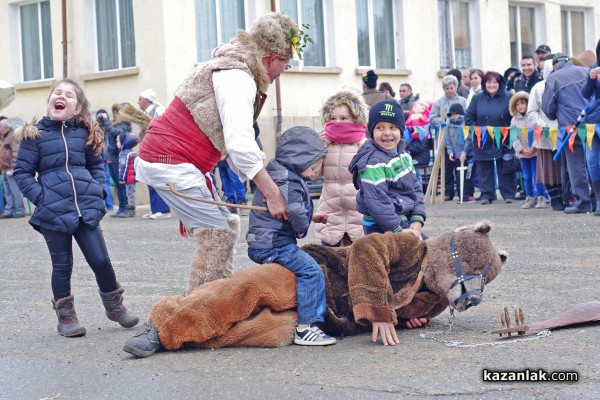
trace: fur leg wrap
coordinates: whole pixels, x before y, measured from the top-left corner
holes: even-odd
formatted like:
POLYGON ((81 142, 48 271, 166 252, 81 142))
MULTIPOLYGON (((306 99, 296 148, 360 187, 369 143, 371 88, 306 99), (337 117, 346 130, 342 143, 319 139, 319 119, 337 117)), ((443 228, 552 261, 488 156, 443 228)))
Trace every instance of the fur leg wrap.
POLYGON ((191 293, 195 288, 204 283, 209 282, 229 276, 233 271, 233 254, 237 238, 234 230, 226 228, 216 228, 212 229, 195 229, 193 234, 196 238, 198 246, 192 262, 187 290, 186 294, 191 293))

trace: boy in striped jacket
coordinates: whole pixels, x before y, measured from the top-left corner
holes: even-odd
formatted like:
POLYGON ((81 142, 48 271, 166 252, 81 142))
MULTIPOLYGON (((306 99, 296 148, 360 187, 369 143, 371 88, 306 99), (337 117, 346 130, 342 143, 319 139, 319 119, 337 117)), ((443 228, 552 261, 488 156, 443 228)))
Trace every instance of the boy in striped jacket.
POLYGON ((376 104, 370 109, 368 127, 371 139, 363 144, 349 166, 349 170, 353 175, 354 186, 359 190, 357 197, 357 210, 363 214, 362 224, 365 234, 392 232, 408 232, 418 237, 422 236, 421 232, 426 216, 422 187, 417 178, 411 157, 406 150, 407 142, 401 138, 405 127, 402 109, 395 101, 384 100, 376 104))

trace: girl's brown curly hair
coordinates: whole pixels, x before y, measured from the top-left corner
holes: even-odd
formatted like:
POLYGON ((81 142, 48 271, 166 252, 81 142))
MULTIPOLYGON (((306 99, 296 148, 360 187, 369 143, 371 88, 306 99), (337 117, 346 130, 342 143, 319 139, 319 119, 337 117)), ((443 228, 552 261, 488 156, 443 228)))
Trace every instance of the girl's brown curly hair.
POLYGON ((62 83, 68 84, 72 86, 77 96, 77 105, 81 107, 80 113, 75 116, 76 123, 87 128, 89 132, 88 138, 86 142, 86 146, 92 146, 94 155, 98 155, 103 151, 104 137, 104 132, 98 123, 92 119, 90 112, 90 105, 79 83, 70 78, 65 78, 54 84, 50 92, 50 94, 54 91, 55 87, 62 83))

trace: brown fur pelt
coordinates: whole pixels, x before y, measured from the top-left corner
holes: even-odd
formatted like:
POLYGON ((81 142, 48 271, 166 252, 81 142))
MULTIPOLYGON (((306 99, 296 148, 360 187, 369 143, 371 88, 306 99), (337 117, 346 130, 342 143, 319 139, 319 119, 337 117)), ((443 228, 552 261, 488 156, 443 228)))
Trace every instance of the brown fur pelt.
MULTIPOLYGON (((332 335, 339 336, 360 334, 371 330, 370 322, 391 317, 394 323, 417 317, 434 318, 451 305, 461 312, 460 306, 454 306, 454 300, 461 295, 460 287, 450 288, 456 279, 450 248, 451 231, 422 241, 407 233, 372 234, 358 240, 349 248, 334 248, 313 244, 302 247, 319 263, 325 274, 327 298, 327 309, 322 329, 332 335), (373 293, 381 294, 380 288, 387 288, 376 302, 367 303, 373 293)), ((236 272, 228 277, 201 285, 187 296, 174 296, 166 298, 153 306, 149 318, 157 327, 161 342, 166 349, 173 350, 190 343, 202 347, 244 346, 275 347, 292 343, 296 320, 295 305, 295 278, 293 273, 278 264, 266 264, 248 270, 236 272)), ((474 225, 460 227, 454 231, 458 255, 464 275, 481 273, 486 266, 491 265, 485 283, 492 281, 500 271, 507 258, 507 253, 497 248, 489 237, 490 225, 485 220, 474 225)), ((479 278, 466 283, 468 290, 481 284, 479 278)))
POLYGON ((142 129, 146 130, 152 120, 152 118, 144 113, 144 112, 136 108, 132 104, 127 103, 126 105, 120 108, 119 113, 121 117, 124 121, 130 122, 139 125, 142 129))
MULTIPOLYGON (((452 232, 448 232, 419 242, 414 236, 404 233, 393 233, 369 235, 358 240, 350 248, 334 248, 313 244, 302 247, 325 269, 328 308, 322 329, 332 335, 349 335, 370 331, 370 326, 363 321, 355 321, 356 306, 362 301, 362 292, 368 291, 356 276, 358 274, 373 286, 389 284, 380 280, 382 267, 386 269, 391 291, 387 302, 396 309, 391 321, 402 323, 412 318, 421 317, 432 318, 442 313, 461 294, 459 287, 449 289, 456 278, 450 250, 450 239, 452 232), (411 284, 418 283, 419 272, 422 272, 421 286, 416 287, 411 284)), ((508 256, 505 251, 497 249, 489 236, 491 228, 488 222, 483 221, 474 225, 461 227, 455 230, 455 240, 464 274, 480 273, 490 262, 491 266, 486 279, 486 284, 492 281, 500 271, 508 256)), ((378 310, 361 310, 374 318, 384 316, 376 314, 378 310)), ((473 280, 473 284, 479 284, 479 280, 473 280)))

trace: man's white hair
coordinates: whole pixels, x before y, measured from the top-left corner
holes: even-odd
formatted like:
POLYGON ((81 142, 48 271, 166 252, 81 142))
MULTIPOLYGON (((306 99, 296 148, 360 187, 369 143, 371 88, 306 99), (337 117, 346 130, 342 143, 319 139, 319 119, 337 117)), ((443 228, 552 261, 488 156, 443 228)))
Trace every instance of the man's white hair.
POLYGON ((150 88, 141 92, 139 96, 146 99, 151 102, 154 103, 156 103, 156 94, 154 90, 150 88))

